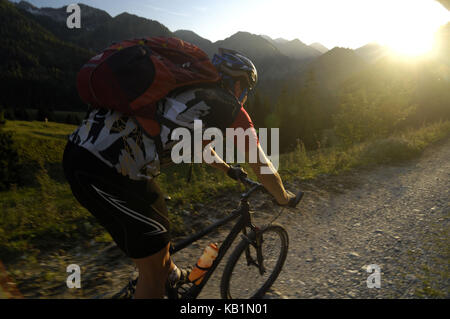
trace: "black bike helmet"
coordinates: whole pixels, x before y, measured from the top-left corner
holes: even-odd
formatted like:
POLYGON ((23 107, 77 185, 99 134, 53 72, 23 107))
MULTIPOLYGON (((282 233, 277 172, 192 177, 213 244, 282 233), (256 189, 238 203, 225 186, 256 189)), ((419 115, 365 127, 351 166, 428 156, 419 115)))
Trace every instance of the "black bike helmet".
POLYGON ((219 55, 215 54, 212 60, 213 64, 221 74, 226 81, 226 75, 234 79, 239 78, 244 78, 247 82, 247 86, 248 90, 252 90, 256 86, 258 77, 256 68, 250 59, 238 52, 234 50, 229 49, 219 48, 219 55))

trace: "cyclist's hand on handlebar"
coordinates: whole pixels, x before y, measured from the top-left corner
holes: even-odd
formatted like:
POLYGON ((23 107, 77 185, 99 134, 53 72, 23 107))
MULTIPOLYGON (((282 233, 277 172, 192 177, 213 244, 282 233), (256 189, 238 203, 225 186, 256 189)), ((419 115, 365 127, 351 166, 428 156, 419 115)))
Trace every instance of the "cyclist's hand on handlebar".
POLYGON ((231 178, 238 181, 247 177, 247 173, 244 169, 239 166, 230 166, 230 167, 227 172, 227 175, 231 178))

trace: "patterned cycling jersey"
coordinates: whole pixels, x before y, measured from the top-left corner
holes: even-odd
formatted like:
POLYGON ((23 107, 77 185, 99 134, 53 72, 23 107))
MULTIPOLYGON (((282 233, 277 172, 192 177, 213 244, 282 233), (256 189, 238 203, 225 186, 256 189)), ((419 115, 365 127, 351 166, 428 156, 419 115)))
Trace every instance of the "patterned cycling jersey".
POLYGON ((171 140, 172 131, 178 127, 184 127, 192 131, 194 126, 194 120, 202 120, 203 129, 215 127, 221 130, 225 136, 225 128, 235 128, 252 129, 256 137, 250 117, 234 97, 219 87, 200 87, 194 89, 190 89, 165 98, 158 103, 157 116, 162 117, 160 137, 162 146, 162 153, 158 154, 155 140, 148 136, 135 119, 122 113, 107 109, 93 109, 79 127, 70 135, 69 140, 89 151, 109 166, 114 168, 121 174, 135 180, 150 178, 158 174, 159 166, 154 163, 170 162, 170 150, 178 141, 171 140))

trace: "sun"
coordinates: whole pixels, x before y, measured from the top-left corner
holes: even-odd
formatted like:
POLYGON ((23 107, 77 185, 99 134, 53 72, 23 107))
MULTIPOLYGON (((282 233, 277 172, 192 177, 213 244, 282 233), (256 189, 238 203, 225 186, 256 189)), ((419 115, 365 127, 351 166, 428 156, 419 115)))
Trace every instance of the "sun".
POLYGON ((407 3, 397 2, 393 1, 388 8, 390 12, 385 19, 380 19, 381 29, 379 42, 389 47, 395 54, 408 56, 412 57, 425 55, 431 52, 433 48, 435 32, 439 29, 440 26, 448 22, 450 17, 447 11, 435 1, 411 1, 407 3))
POLYGON ((427 54, 431 52, 433 48, 434 39, 434 35, 433 31, 423 34, 418 30, 411 35, 407 34, 399 35, 390 39, 386 41, 386 45, 391 49, 394 54, 407 56, 411 57, 422 56, 427 54))

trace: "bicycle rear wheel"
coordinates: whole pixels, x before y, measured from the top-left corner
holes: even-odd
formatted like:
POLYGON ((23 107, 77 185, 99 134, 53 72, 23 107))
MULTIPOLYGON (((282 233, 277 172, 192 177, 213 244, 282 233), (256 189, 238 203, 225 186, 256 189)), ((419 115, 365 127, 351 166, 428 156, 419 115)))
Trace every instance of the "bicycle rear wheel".
POLYGON ((225 267, 221 282, 221 296, 225 299, 258 299, 263 297, 265 293, 269 290, 281 271, 287 256, 289 240, 286 230, 281 225, 270 225, 262 230, 261 253, 265 270, 261 275, 260 268, 261 262, 257 260, 256 235, 254 232, 250 233, 247 239, 242 240, 231 254, 225 267))

